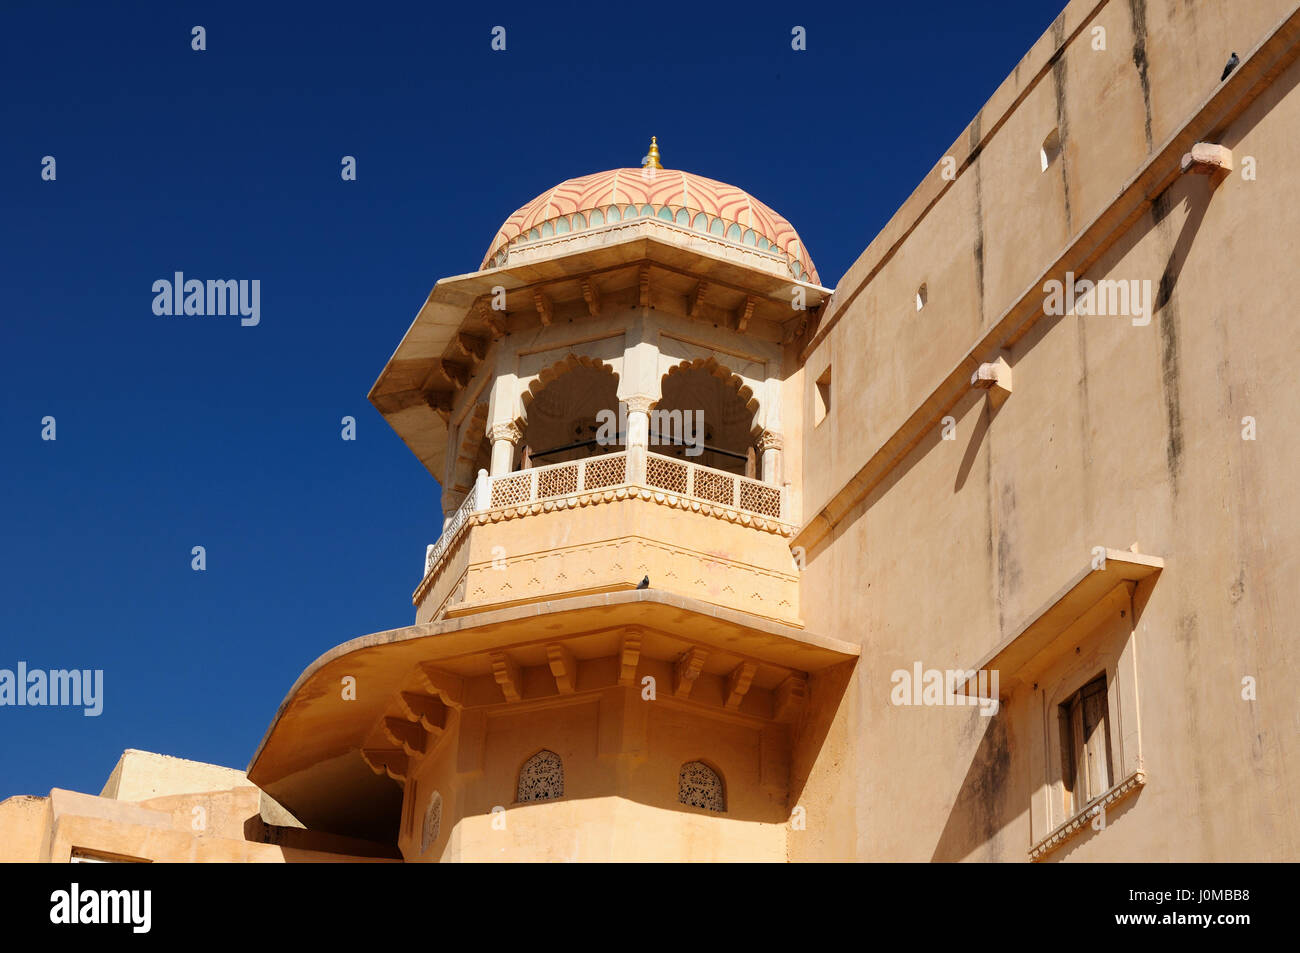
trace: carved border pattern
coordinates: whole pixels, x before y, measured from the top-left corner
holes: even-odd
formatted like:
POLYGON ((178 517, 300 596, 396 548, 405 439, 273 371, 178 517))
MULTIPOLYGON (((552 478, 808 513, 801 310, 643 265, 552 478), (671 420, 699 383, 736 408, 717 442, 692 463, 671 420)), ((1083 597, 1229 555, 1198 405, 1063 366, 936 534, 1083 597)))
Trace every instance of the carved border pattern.
POLYGON ((1137 790, 1146 783, 1145 771, 1139 769, 1096 799, 1073 817, 1061 824, 1044 839, 1030 849, 1029 856, 1031 861, 1038 861, 1080 832, 1099 814, 1137 790))
POLYGON ((470 520, 479 524, 564 509, 635 498, 694 512, 787 537, 793 536, 795 527, 778 520, 738 510, 722 504, 711 503, 678 495, 671 492, 642 487, 623 486, 604 490, 519 505, 500 507, 475 514, 470 520))

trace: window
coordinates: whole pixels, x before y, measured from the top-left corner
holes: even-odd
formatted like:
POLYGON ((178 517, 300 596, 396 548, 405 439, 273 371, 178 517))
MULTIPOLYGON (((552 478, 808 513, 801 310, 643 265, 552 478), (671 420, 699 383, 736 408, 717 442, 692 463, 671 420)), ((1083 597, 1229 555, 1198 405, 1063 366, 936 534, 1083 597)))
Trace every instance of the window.
POLYGON ((427 852, 438 840, 440 833, 440 829, 442 809, 442 799, 439 791, 434 791, 425 813, 422 833, 421 848, 421 853, 427 852))
POLYGON ((679 792, 678 799, 680 803, 720 813, 726 811, 724 787, 720 775, 705 763, 698 761, 683 764, 679 774, 679 792))
POLYGON ((827 416, 831 407, 831 368, 829 364, 816 383, 814 398, 814 426, 819 425, 827 416))
POLYGON ((1066 818, 1076 814, 1090 801, 1104 793, 1111 787, 1113 775, 1111 754, 1106 676, 1102 674, 1091 681, 1059 706, 1061 735, 1062 775, 1065 799, 1064 808, 1066 818))
POLYGON ((517 803, 554 799, 564 797, 564 777, 562 761, 559 755, 549 750, 544 749, 527 760, 519 772, 517 788, 517 803))
POLYGON ((916 311, 921 311, 925 306, 928 300, 928 291, 926 283, 922 283, 918 289, 916 295, 915 303, 916 311))
POLYGON ((1053 129, 1043 142, 1040 152, 1041 171, 1046 171, 1061 153, 1061 141, 1058 129, 1053 129))

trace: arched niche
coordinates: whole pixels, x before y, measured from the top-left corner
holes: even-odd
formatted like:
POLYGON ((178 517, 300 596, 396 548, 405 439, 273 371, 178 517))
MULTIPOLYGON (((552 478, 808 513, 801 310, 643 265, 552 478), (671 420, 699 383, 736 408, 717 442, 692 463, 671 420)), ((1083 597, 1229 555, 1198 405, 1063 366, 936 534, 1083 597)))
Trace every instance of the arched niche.
POLYGON ((650 451, 740 475, 757 476, 756 438, 761 431, 756 422, 759 404, 751 389, 740 377, 711 357, 682 362, 672 367, 661 379, 661 396, 652 411, 650 451), (693 443, 703 451, 696 455, 693 448, 676 443, 693 443), (698 433, 700 422, 703 426, 703 434, 698 433))
POLYGON ((573 354, 546 369, 532 382, 522 396, 524 412, 516 421, 531 466, 544 466, 622 450, 622 428, 616 424, 602 428, 602 412, 612 413, 617 422, 619 406, 617 394, 618 378, 612 367, 598 359, 573 354))

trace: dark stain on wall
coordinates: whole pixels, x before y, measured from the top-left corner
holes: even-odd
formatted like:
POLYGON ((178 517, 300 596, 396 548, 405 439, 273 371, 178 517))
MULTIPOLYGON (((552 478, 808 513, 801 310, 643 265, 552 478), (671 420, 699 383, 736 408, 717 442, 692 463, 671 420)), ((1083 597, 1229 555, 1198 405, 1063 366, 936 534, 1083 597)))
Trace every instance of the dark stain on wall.
POLYGON ((1018 590, 1021 579, 1021 568, 1015 554, 1015 546, 1013 541, 1017 534, 1012 530, 1012 518, 1015 512, 1016 501, 1014 487, 1009 484, 1001 488, 1000 501, 1000 518, 998 522, 997 563, 997 581, 999 625, 1001 631, 1005 633, 1004 607, 1006 596, 1018 590))
MULTIPOLYGON (((1179 381, 1179 342, 1178 333, 1179 311, 1174 291, 1178 264, 1172 254, 1160 280, 1154 303, 1154 312, 1159 315, 1158 323, 1161 342, 1160 358, 1162 386, 1167 422, 1166 456, 1172 494, 1176 497, 1178 493, 1178 478, 1183 452, 1183 435, 1179 381)), ((1169 194, 1167 190, 1153 201, 1152 214, 1154 225, 1163 232, 1165 220, 1172 208, 1169 194)))
POLYGON ((1134 40, 1132 55, 1133 61, 1138 73, 1143 98, 1145 130, 1145 139, 1149 153, 1153 145, 1152 132, 1152 111, 1150 83, 1148 71, 1146 13, 1146 0, 1129 0, 1130 13, 1134 40))
POLYGON ((1204 838, 1212 838, 1212 808, 1208 810, 1205 801, 1204 783, 1222 769, 1221 764, 1211 763, 1206 752, 1199 723, 1199 716, 1204 704, 1197 691, 1201 675, 1199 659, 1199 619, 1194 611, 1180 617, 1176 624, 1174 639, 1183 650, 1184 680, 1182 709, 1186 716, 1187 738, 1194 763, 1193 770, 1194 785, 1186 792, 1188 803, 1185 809, 1191 816, 1199 818, 1204 838))
POLYGON ((1085 519, 1090 518, 1091 510, 1090 504, 1091 480, 1088 476, 1090 470, 1091 460, 1092 435, 1091 428, 1086 326, 1084 321, 1076 317, 1079 367, 1079 392, 1082 468, 1085 478, 1082 482, 1083 490, 1083 502, 1085 519))
POLYGON ((1068 115, 1065 103, 1065 92, 1066 80, 1064 51, 1065 37, 1064 12, 1053 23, 1051 30, 1056 53, 1052 67, 1054 86, 1057 129, 1060 145, 1059 165, 1064 189, 1064 206, 1067 237, 1073 234, 1069 178, 1067 164, 1066 148, 1068 140, 1068 115))
POLYGON ((958 861, 978 850, 977 859, 984 861, 1000 860, 1000 833, 1017 811, 1008 808, 1016 799, 1016 786, 1011 783, 1011 743, 1007 726, 1009 719, 1006 707, 1001 707, 996 715, 986 718, 972 708, 970 714, 974 727, 984 727, 984 733, 970 765, 931 860, 938 862, 958 861))

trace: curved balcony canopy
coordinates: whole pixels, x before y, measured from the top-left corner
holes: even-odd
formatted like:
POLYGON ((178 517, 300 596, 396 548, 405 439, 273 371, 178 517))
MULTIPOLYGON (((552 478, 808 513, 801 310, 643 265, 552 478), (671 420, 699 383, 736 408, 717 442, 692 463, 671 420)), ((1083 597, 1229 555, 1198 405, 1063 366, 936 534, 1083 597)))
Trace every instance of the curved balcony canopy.
POLYGON ((597 594, 518 606, 368 635, 335 647, 308 666, 287 694, 248 768, 248 777, 309 827, 382 841, 394 840, 401 808, 401 788, 391 779, 403 777, 406 762, 437 741, 448 708, 465 712, 502 706, 542 704, 589 692, 593 699, 619 685, 640 687, 639 676, 648 670, 664 673, 659 691, 674 704, 700 705, 718 717, 755 725, 790 723, 798 717, 807 694, 807 675, 857 658, 859 646, 655 589, 597 594), (340 686, 348 676, 356 680, 355 700, 340 701, 340 686))

